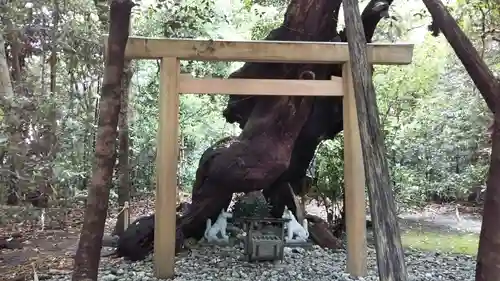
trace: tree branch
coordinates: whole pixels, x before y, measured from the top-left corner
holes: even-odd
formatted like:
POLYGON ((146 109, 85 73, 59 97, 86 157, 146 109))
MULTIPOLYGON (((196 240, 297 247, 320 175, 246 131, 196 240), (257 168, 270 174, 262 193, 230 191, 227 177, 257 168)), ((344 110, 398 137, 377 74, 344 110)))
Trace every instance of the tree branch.
POLYGON ((440 29, 454 50, 457 56, 461 61, 492 112, 495 112, 495 107, 498 103, 498 94, 500 91, 500 85, 496 80, 493 74, 484 61, 481 59, 479 54, 465 34, 440 0, 422 0, 431 14, 433 19, 433 24, 440 29))

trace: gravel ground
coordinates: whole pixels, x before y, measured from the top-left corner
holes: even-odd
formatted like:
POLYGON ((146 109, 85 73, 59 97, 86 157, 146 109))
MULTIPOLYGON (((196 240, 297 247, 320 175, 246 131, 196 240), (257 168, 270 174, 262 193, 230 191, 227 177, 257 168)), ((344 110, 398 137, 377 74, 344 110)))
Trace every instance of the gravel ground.
MULTIPOLYGON (((309 280, 319 281, 348 280, 378 280, 375 262, 375 251, 369 248, 368 261, 369 272, 367 277, 358 279, 349 277, 345 272, 345 262, 346 256, 344 251, 338 251, 324 250, 316 246, 312 249, 306 250, 301 248, 295 249, 285 248, 285 258, 283 262, 273 262, 249 263, 242 260, 242 249, 231 247, 206 247, 192 250, 192 252, 176 258, 176 274, 175 281, 200 281, 209 280, 232 281, 290 281, 309 280)), ((449 255, 430 253, 425 253, 411 250, 406 252, 406 260, 410 281, 452 280, 463 281, 474 280, 475 258, 467 256, 449 255)), ((150 281, 159 280, 153 277, 151 257, 144 261, 133 263, 127 262, 120 259, 102 259, 99 277, 99 281, 115 281, 124 280, 150 281)), ((53 275, 50 281, 63 281, 70 280, 70 275, 53 275)))

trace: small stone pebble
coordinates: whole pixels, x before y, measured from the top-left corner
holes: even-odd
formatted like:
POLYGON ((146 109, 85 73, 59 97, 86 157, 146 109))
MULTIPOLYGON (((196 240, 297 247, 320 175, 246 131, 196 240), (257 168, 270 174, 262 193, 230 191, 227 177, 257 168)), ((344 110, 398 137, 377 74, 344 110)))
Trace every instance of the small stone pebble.
MULTIPOLYGON (((310 249, 294 248, 285 248, 284 262, 262 262, 250 263, 245 261, 242 248, 209 246, 191 250, 190 254, 178 256, 176 260, 176 276, 172 281, 194 281, 205 280, 238 281, 299 281, 303 280, 326 281, 348 281, 352 280, 367 281, 379 280, 376 265, 375 251, 370 248, 368 255, 368 276, 361 278, 350 277, 345 271, 346 261, 346 251, 340 251, 326 250, 316 246, 310 249)), ((465 281, 474 280, 475 268, 475 258, 470 256, 429 253, 412 250, 406 250, 405 255, 409 281, 465 281)), ((99 276, 99 281, 151 281, 160 280, 154 277, 152 258, 148 256, 146 260, 133 263, 118 259, 102 258, 99 276)), ((54 275, 49 281, 70 281, 70 275, 54 275)))

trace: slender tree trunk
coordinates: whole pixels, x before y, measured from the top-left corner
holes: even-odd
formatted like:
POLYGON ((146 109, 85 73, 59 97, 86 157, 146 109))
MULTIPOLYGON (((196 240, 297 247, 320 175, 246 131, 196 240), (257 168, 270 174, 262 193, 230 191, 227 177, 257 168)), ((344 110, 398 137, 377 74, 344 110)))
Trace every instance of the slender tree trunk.
MULTIPOLYGON (((123 75, 121 81, 122 88, 121 103, 118 128, 119 130, 118 140, 119 138, 118 174, 119 178, 118 195, 118 204, 121 211, 125 204, 125 202, 130 202, 130 178, 129 155, 129 131, 128 118, 129 96, 131 80, 133 73, 131 61, 126 61, 123 75)), ((120 235, 124 232, 125 226, 125 215, 129 215, 129 212, 120 212, 113 233, 115 235, 120 235)), ((131 220, 129 216, 127 221, 131 220)))
MULTIPOLYGON (((109 29, 110 22, 109 21, 109 5, 111 2, 111 0, 93 0, 98 14, 99 20, 101 23, 101 30, 104 32, 109 29)), ((89 122, 89 129, 92 128, 97 127, 100 112, 99 111, 99 96, 95 101, 93 108, 92 107, 92 112, 89 110, 87 114, 89 122)), ((93 129, 90 138, 90 145, 94 150, 95 152, 96 138, 96 133, 93 129)), ((101 83, 99 82, 100 78, 97 83, 97 92, 100 92, 102 87, 101 83)), ((96 169, 94 164, 89 166, 90 170, 96 169)), ((90 110, 90 106, 88 107, 90 110)), ((89 157, 89 155, 86 156, 89 157)))
POLYGON ((95 153, 96 165, 88 191, 88 197, 84 219, 74 265, 72 281, 97 280, 99 261, 105 222, 108 208, 108 202, 112 176, 116 158, 116 145, 118 120, 120 109, 120 95, 122 94, 121 77, 123 73, 125 49, 129 34, 128 29, 122 27, 129 26, 131 10, 135 3, 129 0, 113 0, 110 5, 110 26, 104 80, 100 102, 100 111, 95 153))
MULTIPOLYGON (((5 42, 2 31, 0 34, 0 112, 1 114, 0 119, 5 117, 7 122, 10 123, 8 119, 10 115, 9 113, 10 109, 10 101, 13 97, 13 91, 9 71, 8 61, 7 60, 5 47, 5 42)), ((16 193, 10 193, 13 191, 9 188, 8 192, 4 194, 0 194, 0 196, 7 195, 7 204, 18 204, 18 197, 16 193)), ((0 167, 3 167, 4 159, 7 154, 7 149, 0 149, 0 167)), ((12 176, 10 175, 0 174, 0 179, 9 178, 12 176)), ((6 187, 8 183, 4 183, 6 187)))
POLYGON ((10 73, 6 54, 5 47, 5 42, 2 31, 0 33, 0 100, 3 112, 7 116, 8 116, 7 112, 9 108, 9 100, 14 99, 14 94, 10 77, 10 73))
POLYGON ((440 0, 422 0, 433 17, 433 27, 442 31, 445 36, 477 87, 491 111, 495 113, 495 118, 492 139, 492 148, 491 159, 484 205, 483 216, 477 260, 475 281, 487 281, 498 280, 500 273, 500 233, 500 225, 498 222, 498 214, 500 214, 500 112, 499 108, 500 87, 500 83, 494 76, 470 41, 447 10, 440 0))
POLYGON ((59 19, 59 0, 53 0, 53 4, 52 23, 53 27, 51 39, 52 41, 52 47, 50 59, 50 92, 53 93, 56 91, 56 87, 57 83, 56 84, 57 72, 57 38, 59 19))
POLYGON ((46 132, 44 132, 48 137, 43 142, 43 154, 45 154, 45 160, 47 164, 44 167, 42 172, 43 176, 43 181, 40 192, 43 194, 40 196, 50 196, 53 190, 52 188, 54 177, 53 164, 59 147, 57 135, 57 107, 56 103, 57 87, 57 72, 58 50, 58 41, 57 43, 59 21, 60 19, 59 0, 53 0, 53 7, 52 20, 53 28, 51 37, 52 43, 52 48, 49 61, 50 65, 50 92, 51 102, 50 111, 48 115, 48 121, 46 127, 46 132))
POLYGON ((7 37, 10 47, 12 73, 9 68, 8 59, 5 50, 5 42, 2 34, 0 47, 2 48, 1 60, 5 60, 6 71, 2 73, 2 77, 6 75, 9 79, 10 90, 3 92, 2 101, 4 107, 8 109, 5 112, 7 123, 9 127, 8 131, 9 143, 7 150, 9 157, 10 168, 9 181, 8 203, 14 205, 18 203, 24 185, 26 180, 24 176, 24 163, 23 159, 26 154, 26 146, 23 140, 23 134, 22 125, 25 114, 19 99, 16 101, 14 94, 21 96, 23 95, 21 87, 21 71, 20 58, 21 46, 19 42, 19 34, 14 27, 10 20, 5 20, 7 28, 7 37), (10 73, 12 76, 12 81, 10 78, 10 73))
POLYGON ((356 104, 361 145, 364 162, 366 179, 370 202, 370 208, 373 222, 379 275, 381 281, 403 281, 408 279, 404 260, 404 256, 396 213, 393 193, 389 176, 389 172, 384 143, 380 122, 374 87, 371 74, 371 68, 368 62, 366 48, 366 40, 357 0, 343 0, 346 32, 349 49, 356 104))

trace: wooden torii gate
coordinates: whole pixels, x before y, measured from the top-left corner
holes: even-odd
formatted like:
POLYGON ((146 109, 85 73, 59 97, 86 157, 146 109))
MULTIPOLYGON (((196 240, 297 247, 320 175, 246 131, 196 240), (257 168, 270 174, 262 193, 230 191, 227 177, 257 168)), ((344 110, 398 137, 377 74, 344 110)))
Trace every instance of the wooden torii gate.
MULTIPOLYGON (((347 43, 271 41, 241 41, 174 39, 133 37, 129 37, 125 53, 125 59, 161 59, 159 106, 160 110, 157 149, 157 179, 155 213, 155 224, 154 261, 156 278, 173 278, 174 271, 176 216, 178 132, 179 124, 179 94, 199 93, 214 94, 299 96, 343 96, 344 148, 344 177, 346 197, 346 212, 349 217, 346 221, 347 241, 347 271, 353 276, 365 276, 367 269, 367 255, 365 207, 366 202, 364 169, 358 125, 355 99, 347 43), (264 62, 318 64, 343 64, 343 77, 333 77, 329 80, 228 79, 196 79, 188 75, 180 73, 180 60, 264 62)), ((368 44, 367 54, 370 63, 395 65, 410 64, 412 60, 413 44, 368 44)))

